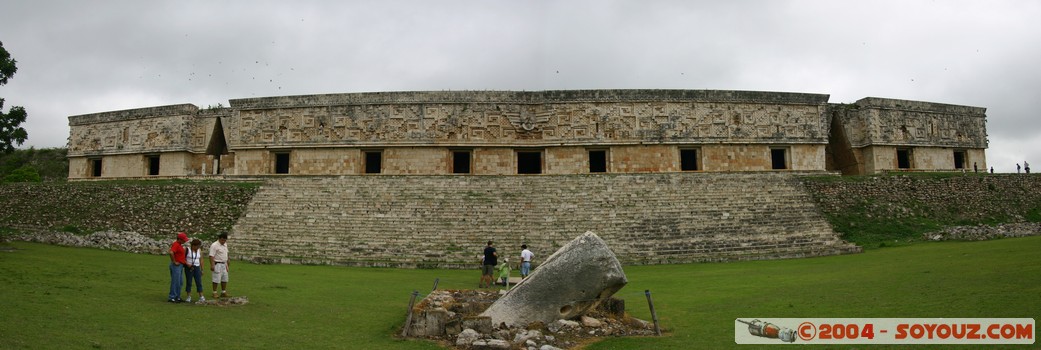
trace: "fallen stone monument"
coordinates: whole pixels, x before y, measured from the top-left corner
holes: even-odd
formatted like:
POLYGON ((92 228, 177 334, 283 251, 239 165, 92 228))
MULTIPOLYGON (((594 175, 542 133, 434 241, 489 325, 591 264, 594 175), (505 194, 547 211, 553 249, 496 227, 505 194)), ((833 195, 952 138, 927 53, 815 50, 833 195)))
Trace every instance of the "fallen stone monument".
POLYGON ((411 337, 420 337, 440 341, 443 345, 460 349, 566 349, 587 344, 592 339, 603 337, 630 336, 649 336, 655 334, 650 323, 630 317, 625 311, 625 301, 610 297, 627 283, 619 261, 602 240, 592 232, 587 232, 559 249, 525 279, 510 290, 435 290, 414 307, 402 334, 411 337))
POLYGON ((481 316, 490 317, 493 325, 524 326, 533 322, 549 324, 561 319, 570 319, 582 316, 597 306, 600 302, 609 298, 628 283, 620 262, 602 239, 590 231, 579 236, 559 249, 525 279, 492 304, 481 316))

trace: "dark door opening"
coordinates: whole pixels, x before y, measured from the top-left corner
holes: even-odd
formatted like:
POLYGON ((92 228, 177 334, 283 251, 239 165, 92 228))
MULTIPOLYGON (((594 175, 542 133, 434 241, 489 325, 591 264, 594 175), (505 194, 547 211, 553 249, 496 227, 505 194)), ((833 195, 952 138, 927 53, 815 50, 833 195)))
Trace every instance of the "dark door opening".
POLYGON ((779 170, 788 169, 786 155, 786 149, 771 149, 772 169, 779 170))
POLYGON ((541 152, 535 151, 537 152, 517 152, 518 174, 542 174, 542 167, 541 152))
POLYGON ((289 174, 290 162, 290 153, 276 153, 275 168, 275 174, 289 174))
POLYGON ((697 149, 682 149, 680 151, 681 171, 694 171, 699 170, 698 165, 697 149))
POLYGON ((365 154, 365 173, 370 174, 376 174, 381 173, 382 165, 382 152, 378 151, 366 151, 365 154))
POLYGON ((160 158, 157 154, 153 156, 148 156, 148 175, 153 176, 159 175, 160 169, 160 158))
POLYGON ((91 176, 96 177, 101 177, 102 175, 102 159, 92 159, 91 162, 91 176))
POLYGON ((954 154, 954 165, 955 169, 963 169, 965 168, 966 158, 966 153, 963 151, 955 151, 954 154))
POLYGON ((453 151, 453 163, 452 172, 456 174, 467 174, 471 173, 471 152, 467 151, 453 151))
POLYGON ((210 142, 206 150, 206 154, 213 156, 215 160, 214 164, 213 173, 218 174, 222 173, 221 164, 221 156, 229 153, 222 125, 221 118, 216 118, 214 127, 211 133, 210 142))
POLYGON ((607 172, 607 150, 590 150, 589 153, 589 173, 603 173, 607 172))
POLYGON ((910 150, 906 149, 897 149, 897 163, 899 169, 910 169, 911 167, 910 150))

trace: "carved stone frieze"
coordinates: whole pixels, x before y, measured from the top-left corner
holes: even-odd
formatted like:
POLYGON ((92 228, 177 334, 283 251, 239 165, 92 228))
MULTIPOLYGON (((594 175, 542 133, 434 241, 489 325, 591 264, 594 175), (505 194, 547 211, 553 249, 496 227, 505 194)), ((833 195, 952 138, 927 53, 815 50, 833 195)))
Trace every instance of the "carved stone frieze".
POLYGON ((862 147, 872 145, 927 146, 977 148, 987 148, 985 108, 958 106, 924 102, 874 98, 867 98, 857 102, 855 107, 840 115, 852 147, 862 147))
POLYGON ((256 146, 322 144, 428 144, 517 145, 549 143, 558 144, 601 142, 635 143, 642 142, 712 143, 723 142, 748 143, 826 143, 829 121, 823 117, 824 105, 769 105, 750 103, 646 102, 626 103, 582 103, 543 104, 451 103, 361 105, 245 110, 239 112, 239 130, 235 144, 256 146))

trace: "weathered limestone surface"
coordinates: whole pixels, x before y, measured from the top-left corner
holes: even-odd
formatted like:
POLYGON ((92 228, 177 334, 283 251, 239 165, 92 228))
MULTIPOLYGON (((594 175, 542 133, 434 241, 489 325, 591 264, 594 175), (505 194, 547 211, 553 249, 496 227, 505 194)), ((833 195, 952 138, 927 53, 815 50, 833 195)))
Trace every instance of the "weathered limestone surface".
POLYGON ((600 143, 666 142, 705 143, 826 143, 830 121, 825 115, 828 95, 769 92, 693 90, 577 90, 570 91, 514 92, 507 91, 473 92, 397 92, 274 97, 231 100, 231 106, 240 111, 229 135, 233 147, 248 148, 275 145, 391 145, 432 144, 462 146, 515 145, 537 146, 600 143))
POLYGON ((987 148, 985 108, 893 99, 873 98, 860 99, 852 106, 840 111, 839 117, 852 147, 862 147, 872 145, 916 145, 942 147, 987 148))
POLYGON ((70 127, 69 156, 121 154, 138 153, 156 153, 174 151, 190 151, 200 153, 205 151, 212 136, 217 118, 231 116, 231 111, 227 109, 209 109, 201 110, 192 104, 181 104, 71 116, 68 118, 70 127))
POLYGON ((600 301, 608 298, 628 283, 620 262, 604 241, 593 232, 586 232, 562 247, 545 260, 532 274, 489 307, 481 316, 491 317, 492 324, 505 324, 509 326, 523 326, 536 321, 548 324, 559 319, 570 319, 584 315, 597 306, 600 301))
POLYGON ((451 174, 451 150, 474 151, 472 174, 487 175, 517 174, 515 149, 543 152, 542 171, 550 175, 588 172, 587 148, 607 149, 610 172, 679 172, 678 147, 701 148, 698 171, 826 170, 824 146, 836 142, 831 135, 833 121, 846 135, 840 146, 845 151, 842 169, 893 169, 873 147, 892 146, 923 148, 914 169, 949 170, 945 153, 926 154, 924 148, 951 148, 973 152, 973 161, 983 163, 987 146, 984 108, 867 97, 850 105, 828 104, 828 94, 703 90, 645 90, 379 92, 231 99, 229 108, 202 109, 186 104, 70 116, 70 178, 94 177, 84 157, 106 161, 104 168, 128 168, 102 171, 100 178, 141 177, 146 155, 168 158, 175 152, 183 152, 173 164, 164 159, 159 176, 211 175, 219 164, 222 174, 244 176, 275 174, 275 153, 290 154, 288 175, 335 175, 360 174, 364 164, 356 157, 360 152, 377 150, 385 153, 381 174, 451 174), (787 149, 784 167, 772 167, 771 149, 787 149), (132 159, 109 159, 120 156, 137 157, 132 159))
POLYGON ((520 244, 526 244, 539 256, 547 256, 581 232, 592 231, 613 244, 612 249, 625 264, 648 264, 806 257, 856 252, 858 248, 840 240, 818 211, 811 198, 794 175, 781 173, 673 173, 665 174, 623 174, 511 176, 359 176, 271 179, 262 186, 233 230, 236 251, 242 258, 279 263, 422 267, 477 268, 473 256, 481 252, 487 239, 494 240, 504 256, 519 256, 520 244))
POLYGON ((973 163, 982 170, 987 168, 985 150, 988 145, 985 108, 937 103, 868 97, 849 105, 831 105, 830 109, 833 116, 833 127, 829 143, 828 170, 840 170, 844 174, 870 174, 894 170, 935 171, 972 170, 973 163), (898 151, 906 154, 905 166, 901 166, 898 160, 898 151))

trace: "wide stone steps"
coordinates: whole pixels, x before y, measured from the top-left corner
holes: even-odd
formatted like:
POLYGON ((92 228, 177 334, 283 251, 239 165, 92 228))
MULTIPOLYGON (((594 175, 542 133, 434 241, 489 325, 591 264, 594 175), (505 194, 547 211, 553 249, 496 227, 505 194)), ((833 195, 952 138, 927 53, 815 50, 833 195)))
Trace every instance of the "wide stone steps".
POLYGON ((858 248, 838 239, 793 175, 772 173, 742 174, 676 174, 643 174, 543 176, 355 176, 312 178, 286 178, 270 180, 262 186, 233 230, 236 252, 243 258, 273 262, 378 266, 454 267, 477 266, 475 257, 489 239, 496 241, 501 252, 508 256, 519 255, 520 244, 525 243, 543 258, 575 236, 589 230, 597 232, 626 263, 667 263, 797 257, 858 252, 858 248))

